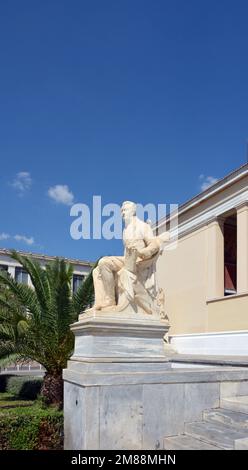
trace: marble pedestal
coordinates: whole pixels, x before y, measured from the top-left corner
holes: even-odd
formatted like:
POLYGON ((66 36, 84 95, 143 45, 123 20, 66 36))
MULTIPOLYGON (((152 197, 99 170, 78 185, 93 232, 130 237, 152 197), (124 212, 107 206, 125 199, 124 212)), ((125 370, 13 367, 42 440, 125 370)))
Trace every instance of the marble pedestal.
POLYGON ((138 316, 134 318, 123 317, 103 314, 95 316, 86 315, 77 323, 72 326, 75 337, 75 351, 64 373, 64 389, 65 449, 80 450, 163 449, 164 437, 182 434, 186 423, 202 420, 203 411, 218 408, 223 398, 238 395, 248 395, 248 367, 218 367, 173 369, 168 362, 169 348, 163 349, 163 335, 168 329, 168 325, 152 318, 138 316))
POLYGON ((140 401, 142 397, 143 384, 150 382, 151 378, 156 382, 166 370, 170 369, 169 356, 173 352, 164 340, 164 336, 168 332, 169 326, 167 322, 151 316, 138 314, 136 316, 110 313, 87 315, 81 316, 80 321, 72 325, 71 329, 75 336, 75 348, 74 353, 63 374, 64 380, 65 449, 135 449, 140 448, 140 441, 142 434, 140 401), (110 436, 106 442, 106 435, 110 436))
POLYGON ((152 360, 159 361, 166 361, 165 349, 166 345, 163 339, 169 328, 168 322, 146 315, 128 316, 124 316, 120 314, 98 314, 94 316, 89 315, 82 316, 80 321, 74 324, 71 328, 75 336, 75 348, 72 360, 76 360, 80 357, 80 361, 104 360, 129 361, 146 361, 151 362, 152 360))

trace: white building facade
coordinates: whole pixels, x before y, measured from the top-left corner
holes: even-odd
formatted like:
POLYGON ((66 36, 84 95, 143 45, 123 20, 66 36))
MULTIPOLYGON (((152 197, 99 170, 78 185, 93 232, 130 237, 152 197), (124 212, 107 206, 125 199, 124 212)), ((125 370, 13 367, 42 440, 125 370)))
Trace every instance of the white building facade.
MULTIPOLYGON (((18 262, 11 257, 11 251, 7 249, 0 248, 0 270, 6 271, 14 278, 19 282, 24 283, 22 284, 32 285, 30 277, 28 274, 18 262)), ((92 268, 93 264, 87 261, 78 260, 66 258, 63 258, 65 261, 73 266, 72 290, 74 293, 87 275, 88 275, 92 268)), ((45 265, 57 258, 55 256, 51 256, 33 253, 18 251, 21 255, 30 257, 32 259, 39 262, 40 265, 45 267, 45 265)))

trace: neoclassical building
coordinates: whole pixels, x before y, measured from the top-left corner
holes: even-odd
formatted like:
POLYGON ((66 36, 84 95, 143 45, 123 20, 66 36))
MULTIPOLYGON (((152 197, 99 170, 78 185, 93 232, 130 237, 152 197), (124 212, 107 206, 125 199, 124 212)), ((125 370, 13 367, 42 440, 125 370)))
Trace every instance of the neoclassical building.
MULTIPOLYGON (((247 355, 248 351, 248 164, 245 164, 181 206, 178 211, 178 239, 164 251, 158 262, 158 281, 165 291, 166 301, 166 308, 171 324, 170 334, 171 342, 179 353, 192 354, 235 355, 247 355)), ((173 220, 173 214, 170 221, 168 217, 157 222, 156 231, 159 235, 170 228, 170 224, 173 220)), ((176 236, 176 229, 171 229, 172 239, 176 236)))

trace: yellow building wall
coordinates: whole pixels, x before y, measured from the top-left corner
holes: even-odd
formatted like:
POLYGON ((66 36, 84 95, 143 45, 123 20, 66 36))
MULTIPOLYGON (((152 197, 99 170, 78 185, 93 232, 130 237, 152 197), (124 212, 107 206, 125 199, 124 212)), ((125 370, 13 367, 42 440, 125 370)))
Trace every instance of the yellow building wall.
POLYGON ((166 312, 169 318, 171 327, 169 335, 183 334, 247 330, 248 328, 248 293, 231 296, 223 297, 213 300, 208 298, 208 227, 206 226, 178 240, 176 247, 172 250, 165 250, 158 261, 157 267, 157 271, 159 286, 163 288, 165 293, 166 312))
POLYGON ((206 302, 207 292, 207 226, 188 235, 177 241, 177 246, 172 250, 165 250, 158 260, 157 269, 159 285, 163 288, 165 292, 166 312, 169 317, 171 327, 170 334, 181 334, 203 332, 207 331, 207 306, 206 302))
POLYGON ((207 302, 208 310, 208 322, 207 329, 209 332, 224 331, 228 331, 247 330, 248 326, 248 294, 242 295, 228 296, 218 300, 207 302))

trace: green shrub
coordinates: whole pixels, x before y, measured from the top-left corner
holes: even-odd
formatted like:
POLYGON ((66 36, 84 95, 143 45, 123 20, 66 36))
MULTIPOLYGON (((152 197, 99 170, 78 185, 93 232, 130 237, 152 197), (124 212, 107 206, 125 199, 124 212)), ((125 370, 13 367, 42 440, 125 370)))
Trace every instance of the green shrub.
POLYGON ((54 408, 43 408, 38 404, 32 406, 23 408, 16 408, 0 411, 0 450, 56 450, 63 449, 63 413, 54 408))
POLYGON ((30 376, 23 376, 9 375, 0 375, 0 392, 6 392, 10 393, 17 398, 21 399, 34 400, 36 399, 40 392, 41 387, 42 383, 42 378, 30 376))
POLYGON ((0 392, 6 392, 7 386, 8 381, 11 376, 12 375, 5 374, 1 374, 0 377, 0 392))
POLYGON ((40 392, 42 383, 42 379, 32 379, 24 381, 19 392, 18 397, 21 399, 31 400, 35 400, 38 396, 40 392))

